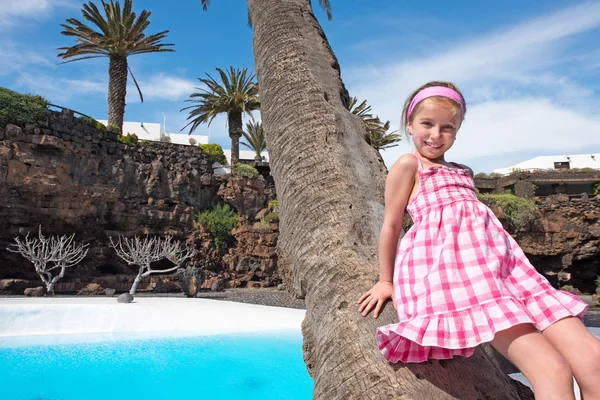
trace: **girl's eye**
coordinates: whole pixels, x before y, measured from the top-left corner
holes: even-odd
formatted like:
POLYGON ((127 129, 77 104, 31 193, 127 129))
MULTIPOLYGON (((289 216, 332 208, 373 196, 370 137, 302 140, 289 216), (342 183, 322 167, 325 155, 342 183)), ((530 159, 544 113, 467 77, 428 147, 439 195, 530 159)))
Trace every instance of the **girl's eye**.
POLYGON ((426 126, 432 126, 432 123, 428 121, 423 121, 422 124, 426 126))

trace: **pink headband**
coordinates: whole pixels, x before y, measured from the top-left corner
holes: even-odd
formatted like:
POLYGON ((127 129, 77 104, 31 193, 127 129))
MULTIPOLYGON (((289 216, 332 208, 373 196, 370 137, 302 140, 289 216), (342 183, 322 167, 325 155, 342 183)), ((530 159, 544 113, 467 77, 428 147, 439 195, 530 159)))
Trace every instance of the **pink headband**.
POLYGON ((434 86, 425 88, 417 93, 411 102, 408 109, 407 116, 407 123, 410 119, 410 115, 418 103, 427 98, 435 96, 440 96, 449 98, 456 101, 461 107, 462 112, 461 119, 464 114, 465 106, 464 101, 461 95, 456 91, 450 88, 441 86, 434 86))

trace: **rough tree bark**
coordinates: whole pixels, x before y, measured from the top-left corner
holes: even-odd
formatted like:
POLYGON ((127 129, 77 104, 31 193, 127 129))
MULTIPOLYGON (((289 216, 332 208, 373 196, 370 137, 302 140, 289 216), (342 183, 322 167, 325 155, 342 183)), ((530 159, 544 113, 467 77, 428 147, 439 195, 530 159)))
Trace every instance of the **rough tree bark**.
POLYGON ((363 122, 344 108, 341 97, 349 96, 340 78, 340 68, 322 29, 313 14, 309 0, 247 0, 254 26, 254 54, 260 88, 262 121, 269 145, 271 171, 274 177, 280 208, 279 265, 298 296, 305 298, 307 311, 303 326, 305 362, 314 381, 314 398, 327 400, 340 399, 511 399, 528 398, 531 394, 514 385, 490 360, 480 348, 472 358, 418 364, 390 365, 381 357, 375 342, 375 327, 396 321, 393 308, 389 303, 380 319, 364 318, 357 312, 356 300, 378 279, 377 240, 383 217, 384 185, 386 170, 379 153, 365 142, 363 122))
POLYGON ((123 127, 123 123, 126 101, 126 97, 128 66, 127 56, 111 56, 109 64, 109 79, 108 102, 108 124, 117 126, 122 131, 123 127))
POLYGON ((231 166, 233 171, 235 166, 239 161, 239 144, 240 138, 243 134, 242 117, 242 112, 230 112, 228 115, 228 121, 229 135, 231 139, 231 166))

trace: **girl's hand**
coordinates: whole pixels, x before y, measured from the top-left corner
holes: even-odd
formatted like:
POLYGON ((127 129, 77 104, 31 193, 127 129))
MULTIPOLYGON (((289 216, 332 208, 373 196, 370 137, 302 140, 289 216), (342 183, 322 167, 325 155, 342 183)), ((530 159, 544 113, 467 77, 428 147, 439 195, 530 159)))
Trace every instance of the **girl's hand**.
POLYGON ((377 318, 383 306, 387 299, 391 298, 395 309, 396 307, 394 296, 393 284, 391 282, 379 281, 369 291, 362 295, 356 304, 360 304, 358 311, 361 312, 363 317, 367 315, 373 307, 375 307, 373 317, 377 318))

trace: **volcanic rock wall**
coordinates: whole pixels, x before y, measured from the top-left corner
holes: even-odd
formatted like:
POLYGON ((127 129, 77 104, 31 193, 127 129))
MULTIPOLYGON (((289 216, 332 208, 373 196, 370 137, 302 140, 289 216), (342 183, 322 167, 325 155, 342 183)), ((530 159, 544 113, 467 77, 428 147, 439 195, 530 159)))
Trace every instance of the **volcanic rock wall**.
POLYGON ((569 198, 568 194, 546 197, 539 205, 540 218, 532 223, 528 230, 516 233, 515 237, 532 262, 539 271, 551 276, 556 276, 560 286, 569 285, 583 292, 593 293, 596 289, 595 279, 600 275, 600 195, 590 199, 584 195, 579 199, 569 198))
POLYGON ((5 251, 16 235, 36 234, 40 225, 46 234, 76 234, 76 240, 90 243, 90 250, 86 258, 74 271, 67 274, 66 281, 89 281, 91 277, 110 275, 112 280, 127 279, 134 271, 115 258, 114 253, 108 245, 108 236, 141 234, 160 235, 173 234, 179 239, 184 239, 192 230, 196 212, 211 208, 223 178, 213 175, 211 159, 198 147, 156 142, 147 142, 129 146, 119 142, 115 130, 104 133, 94 127, 92 123, 75 117, 71 111, 66 110, 61 113, 50 112, 46 121, 20 128, 12 125, 0 130, 0 279, 7 278, 37 279, 32 266, 19 255, 5 251))

